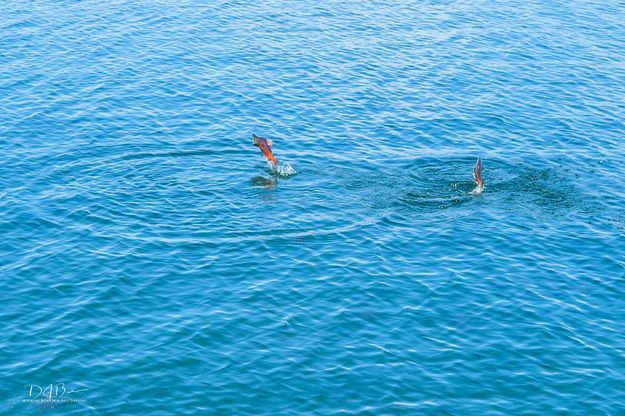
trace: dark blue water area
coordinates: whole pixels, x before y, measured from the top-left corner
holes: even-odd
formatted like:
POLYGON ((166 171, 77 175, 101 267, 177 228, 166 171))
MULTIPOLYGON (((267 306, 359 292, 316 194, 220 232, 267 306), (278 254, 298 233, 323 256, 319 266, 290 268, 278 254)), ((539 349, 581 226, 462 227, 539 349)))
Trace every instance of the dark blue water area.
POLYGON ((0 323, 0 414, 127 415, 623 415, 625 410, 625 4, 617 1, 395 1, 256 1, 7 1, 0 3, 0 323), (274 174, 252 142, 252 133, 271 139, 277 159, 298 173, 285 177, 274 174), (484 160, 484 192, 473 196, 473 167, 478 156, 484 160))

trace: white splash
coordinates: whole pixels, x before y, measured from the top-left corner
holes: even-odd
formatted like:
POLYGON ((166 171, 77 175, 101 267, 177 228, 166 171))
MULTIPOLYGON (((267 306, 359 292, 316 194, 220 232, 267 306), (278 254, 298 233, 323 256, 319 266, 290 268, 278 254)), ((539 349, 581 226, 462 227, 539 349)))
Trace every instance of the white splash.
POLYGON ((477 185, 470 193, 472 195, 477 195, 481 194, 484 189, 484 186, 477 185))
POLYGON ((268 160, 268 165, 271 170, 280 177, 281 177, 285 178, 296 174, 297 173, 295 169, 287 162, 278 162, 277 166, 275 166, 270 162, 268 160))

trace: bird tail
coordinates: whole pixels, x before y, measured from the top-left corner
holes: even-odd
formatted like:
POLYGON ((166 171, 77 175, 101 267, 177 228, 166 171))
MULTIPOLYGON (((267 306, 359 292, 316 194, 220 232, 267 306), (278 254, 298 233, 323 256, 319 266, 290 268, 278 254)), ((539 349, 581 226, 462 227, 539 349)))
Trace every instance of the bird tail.
POLYGON ((483 163, 481 158, 478 158, 475 165, 473 174, 476 182, 478 186, 483 187, 482 170, 483 172, 483 163))

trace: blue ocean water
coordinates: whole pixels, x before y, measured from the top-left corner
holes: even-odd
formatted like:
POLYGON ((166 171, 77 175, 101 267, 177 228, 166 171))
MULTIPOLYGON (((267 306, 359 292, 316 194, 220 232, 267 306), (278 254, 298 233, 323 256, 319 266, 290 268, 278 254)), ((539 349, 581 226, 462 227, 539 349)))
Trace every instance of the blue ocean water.
POLYGON ((0 3, 0 308, 0 414, 127 415, 625 415, 625 4, 620 1, 445 0, 413 1, 260 1, 6 0, 0 3), (298 172, 287 178, 275 177, 252 142, 252 133, 271 139, 276 156, 298 172), (482 156, 486 186, 481 196, 471 196, 473 163, 482 156))

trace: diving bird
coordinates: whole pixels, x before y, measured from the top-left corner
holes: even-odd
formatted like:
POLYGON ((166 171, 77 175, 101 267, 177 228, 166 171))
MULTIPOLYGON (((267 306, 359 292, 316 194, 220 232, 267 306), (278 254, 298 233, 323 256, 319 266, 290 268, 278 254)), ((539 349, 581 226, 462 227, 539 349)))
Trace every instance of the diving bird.
POLYGON ((266 158, 273 163, 274 167, 277 167, 278 162, 274 155, 271 149, 272 141, 255 135, 253 133, 253 144, 258 147, 266 158))
POLYGON ((469 193, 473 195, 477 195, 479 194, 483 191, 484 187, 484 183, 482 179, 483 164, 481 158, 478 158, 475 165, 473 174, 475 182, 477 183, 476 187, 469 193))

